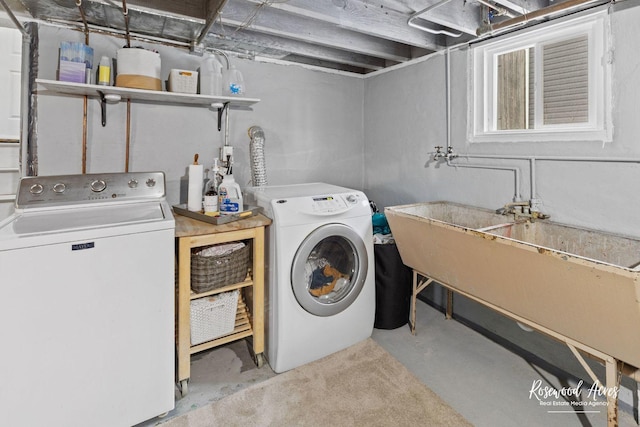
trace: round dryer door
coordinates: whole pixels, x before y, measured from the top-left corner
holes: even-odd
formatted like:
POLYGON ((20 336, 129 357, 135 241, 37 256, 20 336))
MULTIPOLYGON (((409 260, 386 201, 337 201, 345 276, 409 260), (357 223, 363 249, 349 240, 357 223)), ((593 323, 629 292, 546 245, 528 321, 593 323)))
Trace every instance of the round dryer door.
POLYGON ((320 316, 330 316, 341 312, 351 305, 357 298, 365 282, 368 266, 368 259, 366 247, 361 237, 351 228, 342 224, 327 224, 316 229, 305 239, 297 251, 292 264, 291 279, 294 294, 299 304, 309 313, 320 316))

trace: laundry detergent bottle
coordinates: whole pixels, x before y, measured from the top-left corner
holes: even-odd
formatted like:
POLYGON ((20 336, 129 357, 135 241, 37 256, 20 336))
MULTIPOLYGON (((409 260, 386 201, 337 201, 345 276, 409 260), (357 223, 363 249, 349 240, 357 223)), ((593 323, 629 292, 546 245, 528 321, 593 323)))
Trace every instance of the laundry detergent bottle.
POLYGON ((225 86, 225 91, 224 95, 230 96, 241 96, 245 95, 246 90, 243 76, 241 72, 235 68, 233 64, 227 74, 225 86))
POLYGON ((203 60, 199 70, 200 71, 199 76, 200 89, 199 94, 206 95, 218 96, 222 95, 223 87, 222 64, 216 59, 214 55, 209 55, 203 60))
POLYGON ((218 189, 219 205, 218 207, 221 214, 236 214, 243 211, 243 199, 240 187, 236 182, 232 174, 224 175, 224 177, 218 189))

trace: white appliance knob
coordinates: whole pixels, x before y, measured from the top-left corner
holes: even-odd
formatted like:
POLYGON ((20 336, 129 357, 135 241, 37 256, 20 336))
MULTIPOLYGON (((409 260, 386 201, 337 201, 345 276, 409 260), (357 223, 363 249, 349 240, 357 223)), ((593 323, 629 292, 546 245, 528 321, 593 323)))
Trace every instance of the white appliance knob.
POLYGON ((349 203, 353 204, 357 202, 357 199, 355 195, 348 195, 346 198, 349 203))
POLYGON ((37 183, 35 184, 33 184, 30 188, 30 193, 35 195, 39 195, 40 194, 44 191, 44 187, 41 184, 37 183))
POLYGON ((129 179, 128 186, 131 188, 136 188, 138 185, 138 181, 135 179, 131 179, 130 181, 129 179))
POLYGON ((93 192, 101 192, 106 189, 107 185, 105 181, 103 180, 93 180, 95 181, 91 182, 90 187, 93 192))
POLYGON ((155 179, 151 178, 148 178, 146 182, 147 187, 153 187, 157 184, 156 183, 155 179))
POLYGON ((52 188, 55 193, 63 193, 66 189, 66 185, 63 183, 56 183, 52 188))

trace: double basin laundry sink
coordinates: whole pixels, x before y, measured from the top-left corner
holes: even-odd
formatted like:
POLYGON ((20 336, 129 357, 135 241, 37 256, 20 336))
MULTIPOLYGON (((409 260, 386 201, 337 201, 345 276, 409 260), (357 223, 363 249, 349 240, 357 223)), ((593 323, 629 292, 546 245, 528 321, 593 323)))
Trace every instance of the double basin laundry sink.
POLYGON ((635 367, 640 367, 640 289, 638 283, 640 272, 640 239, 559 224, 548 220, 526 220, 485 209, 448 202, 432 202, 386 207, 385 213, 404 263, 420 274, 433 279, 450 289, 487 305, 517 320, 522 320, 542 331, 561 336, 635 367))

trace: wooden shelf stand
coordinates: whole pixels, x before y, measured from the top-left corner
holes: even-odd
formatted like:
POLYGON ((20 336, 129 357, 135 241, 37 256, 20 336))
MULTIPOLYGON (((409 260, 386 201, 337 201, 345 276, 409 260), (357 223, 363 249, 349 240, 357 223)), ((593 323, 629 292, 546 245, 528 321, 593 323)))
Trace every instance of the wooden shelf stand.
POLYGON ((264 362, 264 269, 265 262, 264 251, 264 229, 272 220, 260 215, 220 225, 215 225, 176 214, 177 260, 178 264, 176 345, 177 349, 177 383, 183 396, 188 393, 188 383, 190 376, 190 355, 244 338, 252 337, 252 350, 257 367, 261 367, 264 362), (252 259, 251 274, 245 281, 202 293, 194 293, 191 289, 191 249, 214 244, 252 240, 252 259), (239 289, 242 295, 239 299, 234 330, 230 334, 196 345, 191 346, 190 312, 191 300, 229 291, 239 289), (251 301, 247 304, 243 295, 243 291, 251 290, 251 301))

